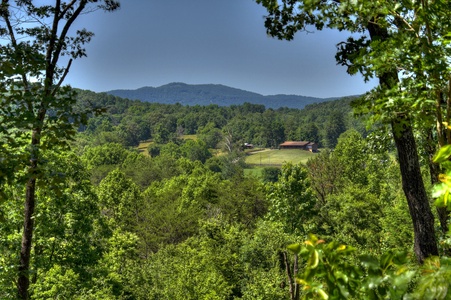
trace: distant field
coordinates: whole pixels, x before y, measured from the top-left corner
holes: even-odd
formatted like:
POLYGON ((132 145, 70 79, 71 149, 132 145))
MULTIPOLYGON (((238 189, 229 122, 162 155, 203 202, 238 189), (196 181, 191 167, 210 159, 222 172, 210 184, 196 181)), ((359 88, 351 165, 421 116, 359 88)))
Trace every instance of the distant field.
POLYGON ((143 153, 143 154, 148 156, 149 154, 148 155, 148 151, 147 149, 149 145, 153 143, 153 141, 141 141, 137 148, 138 148, 139 151, 143 153))
POLYGON ((291 162, 295 164, 302 162, 302 163, 306 163, 308 159, 313 157, 318 154, 316 154, 308 151, 296 149, 285 149, 281 150, 265 150, 251 153, 246 156, 246 163, 250 165, 259 166, 267 166, 272 165, 279 166, 286 162, 291 162))
MULTIPOLYGON (((261 167, 270 166, 281 166, 285 162, 291 162, 294 164, 300 163, 298 162, 306 163, 308 159, 314 157, 316 154, 304 150, 294 149, 272 150, 268 149, 254 149, 250 150, 246 150, 247 155, 245 161, 248 165, 252 166, 252 169, 247 169, 246 172, 247 173, 259 176, 261 172, 261 167)), ((146 141, 142 141, 138 146, 138 150, 147 155, 148 155, 147 149, 149 145, 153 143, 153 141, 148 140, 146 141)), ((185 135, 181 138, 196 140, 198 136, 194 135, 185 135)), ((212 152, 216 155, 220 155, 221 151, 217 150, 212 152)))
POLYGON ((197 135, 195 134, 191 134, 193 135, 184 135, 183 134, 182 139, 186 140, 190 139, 193 140, 197 140, 197 135))

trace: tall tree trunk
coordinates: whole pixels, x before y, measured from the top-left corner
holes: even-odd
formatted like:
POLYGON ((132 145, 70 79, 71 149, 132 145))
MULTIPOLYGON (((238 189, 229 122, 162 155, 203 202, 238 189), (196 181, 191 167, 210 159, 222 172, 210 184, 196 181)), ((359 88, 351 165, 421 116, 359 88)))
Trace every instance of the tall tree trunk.
MULTIPOLYGON (((391 127, 397 150, 401 173, 403 190, 407 200, 414 229, 414 249, 418 263, 423 263, 424 259, 430 256, 438 255, 438 250, 434 226, 434 220, 427 195, 422 178, 416 144, 410 118, 402 113, 398 113, 396 117, 391 122, 391 127)), ((367 26, 372 41, 383 41, 389 38, 389 34, 386 28, 380 27, 377 23, 377 19, 375 18, 369 22, 367 26)), ((396 69, 379 74, 380 85, 388 89, 393 88, 399 81, 396 69)))
MULTIPOLYGON (((38 148, 40 144, 41 127, 40 127, 32 131, 30 162, 28 173, 30 177, 27 182, 24 209, 24 224, 22 236, 21 250, 20 255, 18 280, 17 284, 18 288, 18 297, 25 300, 29 299, 30 271, 30 263, 32 242, 34 227, 34 218, 36 190, 36 175, 38 167, 38 162, 39 152, 38 148)), ((45 111, 41 111, 42 121, 45 115, 45 111)))
POLYGON ((291 271, 291 268, 289 260, 287 251, 283 251, 282 253, 283 257, 283 260, 287 277, 289 284, 289 288, 290 300, 299 300, 300 295, 299 292, 299 286, 296 281, 296 275, 298 271, 298 257, 296 253, 294 256, 293 271, 291 271))
POLYGON ((26 188, 26 194, 24 214, 24 224, 20 256, 19 274, 18 281, 18 288, 19 298, 25 300, 29 298, 28 292, 30 280, 29 277, 29 269, 31 252, 32 242, 34 223, 34 218, 33 218, 35 206, 35 195, 36 179, 32 177, 28 182, 26 188))
POLYGON ((437 242, 435 236, 434 219, 422 178, 417 151, 416 145, 410 120, 406 117, 400 116, 391 122, 395 142, 397 149, 402 179, 403 190, 407 199, 410 214, 412 219, 414 230, 414 250, 419 263, 423 263, 424 259, 433 255, 438 255, 438 251, 437 242))

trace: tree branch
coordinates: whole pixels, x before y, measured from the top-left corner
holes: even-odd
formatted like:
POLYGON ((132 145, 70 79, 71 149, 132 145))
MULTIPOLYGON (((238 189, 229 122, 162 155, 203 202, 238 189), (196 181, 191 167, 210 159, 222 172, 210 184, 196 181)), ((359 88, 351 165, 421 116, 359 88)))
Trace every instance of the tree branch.
POLYGON ((62 76, 55 87, 52 92, 52 96, 55 96, 56 94, 56 92, 60 87, 64 81, 64 80, 68 73, 72 63, 73 59, 70 59, 67 66, 64 71, 64 72, 62 76))

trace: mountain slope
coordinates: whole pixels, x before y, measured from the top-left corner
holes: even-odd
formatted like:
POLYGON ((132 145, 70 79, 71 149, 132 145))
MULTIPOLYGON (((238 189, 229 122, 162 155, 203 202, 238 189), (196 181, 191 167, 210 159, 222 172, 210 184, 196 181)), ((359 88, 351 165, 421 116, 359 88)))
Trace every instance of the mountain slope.
POLYGON ((285 107, 302 109, 305 105, 333 100, 335 98, 328 98, 326 99, 294 95, 276 95, 264 96, 260 94, 216 84, 211 84, 191 85, 183 83, 172 83, 158 87, 145 87, 134 90, 116 90, 108 91, 107 93, 119 97, 157 103, 172 104, 179 103, 183 105, 205 105, 216 104, 220 106, 240 105, 246 102, 263 105, 267 108, 271 108, 276 109, 281 107, 285 107))

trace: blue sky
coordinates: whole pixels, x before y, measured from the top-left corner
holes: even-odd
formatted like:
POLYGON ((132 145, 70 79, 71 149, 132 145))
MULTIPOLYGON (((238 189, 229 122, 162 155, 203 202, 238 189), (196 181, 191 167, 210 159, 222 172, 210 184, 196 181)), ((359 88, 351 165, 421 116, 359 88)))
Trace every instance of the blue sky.
POLYGON ((134 89, 146 86, 158 86, 173 82, 183 82, 191 84, 221 84, 266 95, 275 94, 294 94, 307 96, 326 97, 342 96, 360 94, 369 90, 375 85, 376 81, 365 84, 360 76, 349 76, 344 68, 336 65, 334 57, 337 43, 346 39, 347 34, 334 31, 327 31, 311 33, 298 33, 294 41, 280 41, 267 36, 264 26, 265 9, 251 0, 123 0, 121 9, 113 13, 106 13, 99 11, 82 16, 75 25, 78 28, 85 28, 94 32, 95 36, 87 48, 88 57, 76 60, 65 82, 73 86, 98 92, 116 89, 134 89))

